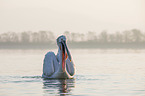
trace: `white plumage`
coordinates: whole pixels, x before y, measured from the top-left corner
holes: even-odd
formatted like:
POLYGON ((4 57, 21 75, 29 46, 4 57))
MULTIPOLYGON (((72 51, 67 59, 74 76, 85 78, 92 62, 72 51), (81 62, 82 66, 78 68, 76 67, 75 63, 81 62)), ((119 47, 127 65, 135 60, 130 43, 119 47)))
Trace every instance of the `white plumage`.
POLYGON ((72 60, 71 55, 66 44, 66 37, 62 35, 63 36, 59 36, 57 39, 58 51, 57 55, 54 54, 54 52, 48 52, 45 56, 43 66, 43 72, 42 77, 45 78, 73 78, 73 77, 75 73, 75 65, 74 65, 72 60))

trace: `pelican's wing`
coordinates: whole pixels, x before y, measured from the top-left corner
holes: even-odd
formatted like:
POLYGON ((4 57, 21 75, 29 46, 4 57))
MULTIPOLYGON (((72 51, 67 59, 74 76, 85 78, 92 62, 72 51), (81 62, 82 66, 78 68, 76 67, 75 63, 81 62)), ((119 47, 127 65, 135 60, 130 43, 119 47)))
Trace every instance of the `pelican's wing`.
POLYGON ((57 70, 58 64, 56 57, 54 53, 55 52, 48 52, 45 56, 43 66, 43 75, 50 76, 51 75, 57 70))

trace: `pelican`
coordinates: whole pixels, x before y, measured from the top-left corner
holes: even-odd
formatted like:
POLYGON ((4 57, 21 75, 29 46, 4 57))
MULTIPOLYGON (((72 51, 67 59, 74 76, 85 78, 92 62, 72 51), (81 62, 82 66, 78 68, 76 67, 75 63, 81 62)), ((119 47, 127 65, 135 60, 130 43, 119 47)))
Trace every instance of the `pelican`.
POLYGON ((56 79, 63 78, 73 78, 73 77, 75 73, 75 66, 72 60, 72 58, 68 48, 66 44, 66 37, 63 35, 62 35, 58 37, 56 41, 57 41, 58 48, 58 52, 56 56, 54 53, 55 52, 48 52, 45 56, 43 64, 43 72, 42 77, 45 78, 58 78, 56 79))

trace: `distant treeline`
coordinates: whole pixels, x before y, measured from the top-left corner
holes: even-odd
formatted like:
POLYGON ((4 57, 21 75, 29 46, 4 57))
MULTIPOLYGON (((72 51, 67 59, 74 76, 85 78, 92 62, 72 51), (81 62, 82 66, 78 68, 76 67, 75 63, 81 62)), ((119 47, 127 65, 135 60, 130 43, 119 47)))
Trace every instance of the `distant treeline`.
MULTIPOLYGON (((145 33, 140 31, 141 30, 135 29, 131 29, 133 30, 128 30, 121 32, 110 33, 112 34, 107 33, 107 31, 97 32, 93 32, 89 31, 89 32, 85 34, 81 33, 75 33, 67 31, 66 30, 63 34, 67 37, 67 41, 69 45, 73 47, 72 48, 76 46, 76 47, 85 48, 83 47, 88 48, 86 47, 92 48, 90 47, 99 48, 97 47, 104 48, 109 47, 111 48, 115 46, 118 47, 124 46, 133 47, 133 46, 136 47, 141 46, 141 48, 145 48, 145 33), (98 33, 100 34, 97 34, 98 33)), ((33 32, 27 31, 29 32, 23 32, 19 33, 13 32, 1 33, 0 36, 0 45, 4 47, 1 48, 7 48, 7 46, 11 46, 18 47, 18 45, 21 46, 25 47, 32 46, 30 47, 37 46, 43 46, 42 49, 44 46, 48 47, 48 45, 52 47, 53 46, 54 48, 54 43, 56 42, 56 38, 52 31, 45 31, 33 32)))

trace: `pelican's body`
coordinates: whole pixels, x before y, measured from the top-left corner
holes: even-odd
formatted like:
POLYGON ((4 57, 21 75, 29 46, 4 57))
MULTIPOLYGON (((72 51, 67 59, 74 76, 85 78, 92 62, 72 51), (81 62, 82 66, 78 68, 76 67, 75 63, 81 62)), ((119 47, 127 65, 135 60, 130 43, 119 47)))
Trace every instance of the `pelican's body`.
POLYGON ((45 56, 43 66, 43 72, 42 77, 45 78, 73 78, 73 77, 75 73, 75 65, 73 64, 71 56, 66 44, 66 40, 65 36, 61 35, 63 36, 58 37, 57 40, 57 44, 59 48, 58 51, 57 55, 54 54, 54 52, 48 52, 45 56))

